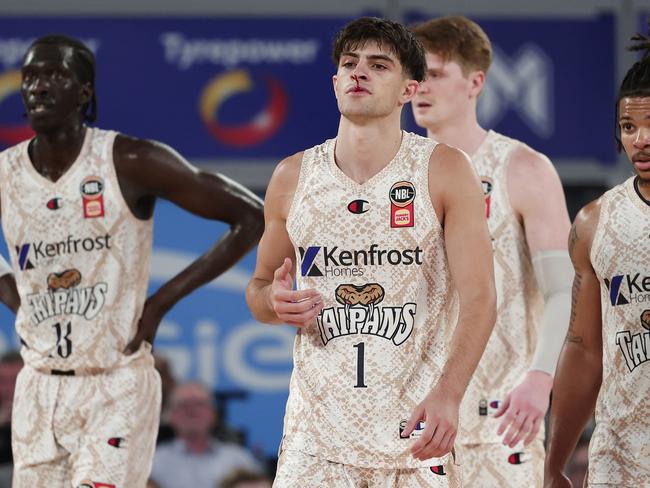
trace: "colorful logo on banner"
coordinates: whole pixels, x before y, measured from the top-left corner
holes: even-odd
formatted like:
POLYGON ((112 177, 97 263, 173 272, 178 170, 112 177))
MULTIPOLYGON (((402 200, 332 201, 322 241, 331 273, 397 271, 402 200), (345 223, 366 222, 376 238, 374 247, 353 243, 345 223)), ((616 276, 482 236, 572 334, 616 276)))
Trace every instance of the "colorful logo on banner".
MULTIPOLYGON (((29 124, 24 122, 18 123, 0 122, 0 144, 11 146, 23 141, 33 136, 33 132, 29 124)), ((15 95, 19 95, 21 82, 21 75, 19 70, 11 70, 0 74, 0 108, 6 100, 15 95)))
POLYGON ((217 75, 206 86, 200 96, 199 107, 201 119, 214 138, 227 145, 238 147, 244 147, 256 145, 272 137, 284 123, 287 117, 288 98, 285 90, 278 80, 269 75, 265 79, 268 92, 268 101, 265 107, 248 122, 236 125, 229 125, 219 120, 219 110, 228 99, 235 95, 254 90, 255 85, 248 71, 239 69, 217 75))

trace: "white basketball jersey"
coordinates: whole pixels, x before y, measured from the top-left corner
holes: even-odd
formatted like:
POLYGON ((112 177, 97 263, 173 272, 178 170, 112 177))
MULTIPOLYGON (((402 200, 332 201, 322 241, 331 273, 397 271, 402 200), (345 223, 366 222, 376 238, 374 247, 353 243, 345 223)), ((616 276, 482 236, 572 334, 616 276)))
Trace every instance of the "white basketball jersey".
MULTIPOLYGON (((448 356, 448 347, 457 319, 457 294, 451 287, 442 229, 434 211, 428 189, 429 159, 436 142, 405 132, 396 157, 379 173, 363 184, 356 184, 337 167, 334 158, 335 139, 305 151, 295 196, 287 221, 287 229, 296 251, 298 289, 316 288, 323 297, 324 307, 318 318, 295 337, 294 364, 285 419, 283 448, 299 450, 328 460, 356 466, 392 469, 442 464, 447 458, 419 462, 408 451, 415 440, 401 438, 400 433, 415 407, 435 385, 448 356)), ((423 430, 419 424, 415 437, 423 430)))
POLYGON ((601 212, 590 255, 593 268, 600 282, 602 319, 603 363, 602 385, 598 397, 596 409, 596 427, 591 439, 589 462, 589 484, 632 487, 650 486, 650 207, 636 191, 634 176, 604 194, 601 198, 601 212))
MULTIPOLYGON (((506 395, 523 379, 531 364, 537 342, 537 336, 543 313, 543 298, 538 288, 524 231, 510 203, 507 186, 507 175, 509 164, 516 164, 511 158, 514 151, 524 144, 490 130, 486 138, 472 158, 473 166, 482 182, 486 203, 486 215, 493 246, 495 279, 497 298, 497 320, 482 357, 469 385, 461 406, 461 430, 459 439, 462 444, 497 443, 502 441, 496 433, 500 420, 492 418, 506 395)), ((538 436, 544 438, 543 426, 538 436)))
POLYGON ((122 351, 135 334, 146 296, 152 233, 152 220, 138 220, 132 214, 122 196, 113 163, 113 144, 116 133, 87 127, 82 149, 75 162, 55 183, 37 173, 28 155, 28 141, 0 153, 0 190, 3 228, 16 278, 21 304, 16 321, 16 329, 23 345, 21 352, 26 363, 40 370, 65 370, 110 368, 131 360, 123 355, 122 351))

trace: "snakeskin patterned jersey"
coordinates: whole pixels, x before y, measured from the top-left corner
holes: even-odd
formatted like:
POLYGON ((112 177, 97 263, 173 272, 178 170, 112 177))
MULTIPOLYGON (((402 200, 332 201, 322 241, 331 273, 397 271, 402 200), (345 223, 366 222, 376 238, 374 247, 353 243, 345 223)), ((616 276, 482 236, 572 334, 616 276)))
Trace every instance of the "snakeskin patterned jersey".
MULTIPOLYGON (((486 215, 493 245, 495 280, 497 296, 497 320, 483 355, 469 385, 461 406, 461 416, 459 441, 464 444, 500 443, 501 439, 496 433, 499 421, 492 417, 505 397, 524 377, 532 361, 536 345, 536 340, 543 313, 543 298, 538 288, 524 231, 510 203, 507 187, 507 173, 513 152, 522 147, 523 143, 489 130, 486 138, 472 158, 473 166, 482 182, 486 204, 486 215)), ((543 427, 539 435, 544 438, 543 427)))
POLYGON ((122 351, 135 334, 138 320, 142 312, 147 288, 152 235, 152 221, 137 220, 132 214, 122 196, 113 163, 113 142, 117 133, 87 127, 82 148, 75 162, 55 183, 36 172, 28 154, 28 141, 0 153, 0 188, 3 230, 10 254, 21 302, 16 321, 17 332, 23 344, 21 352, 26 363, 39 370, 60 370, 107 369, 129 361, 122 351))
MULTIPOLYGON (((458 317, 457 293, 451 287, 442 229, 431 202, 428 184, 429 160, 436 143, 414 134, 404 133, 400 149, 392 161, 366 183, 358 184, 346 176, 334 161, 335 139, 304 152, 299 180, 287 221, 288 233, 295 247, 297 266, 297 285, 299 289, 316 288, 323 297, 324 307, 317 319, 297 335, 294 347, 294 365, 285 419, 283 448, 297 450, 336 462, 362 467, 393 468, 429 466, 446 462, 446 458, 421 462, 412 458, 409 451, 414 439, 401 438, 400 433, 415 406, 426 396, 438 379, 448 354, 448 346, 458 317)), ((424 428, 419 425, 415 436, 424 428)))
POLYGON ((589 484, 608 484, 612 486, 631 487, 650 486, 650 272, 648 268, 650 257, 650 205, 637 193, 636 178, 632 177, 601 196, 601 211, 590 254, 592 265, 600 283, 601 299, 603 354, 602 384, 596 405, 596 427, 591 439, 589 459, 589 484))

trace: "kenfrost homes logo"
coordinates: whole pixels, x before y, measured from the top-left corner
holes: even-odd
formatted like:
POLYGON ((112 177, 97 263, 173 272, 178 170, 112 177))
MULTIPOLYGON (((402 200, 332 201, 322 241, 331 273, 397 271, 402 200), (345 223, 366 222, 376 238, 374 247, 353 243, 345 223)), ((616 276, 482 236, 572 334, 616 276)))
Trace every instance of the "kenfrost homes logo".
POLYGON ((612 306, 626 305, 632 303, 641 303, 650 302, 650 276, 646 276, 642 277, 640 272, 635 274, 616 275, 609 279, 605 278, 604 282, 609 293, 609 301, 612 306))
POLYGON ((307 248, 299 247, 300 255, 300 272, 302 277, 342 277, 360 277, 364 275, 364 266, 402 265, 406 266, 423 264, 423 251, 419 246, 414 249, 379 249, 378 244, 372 244, 368 249, 352 250, 341 249, 337 246, 308 246, 307 248))
POLYGON ((90 252, 99 251, 105 249, 111 249, 110 235, 108 234, 97 236, 76 238, 72 235, 68 235, 66 239, 60 241, 50 242, 40 241, 16 245, 15 249, 20 270, 26 270, 33 269, 41 261, 50 261, 56 257, 84 252, 90 252))

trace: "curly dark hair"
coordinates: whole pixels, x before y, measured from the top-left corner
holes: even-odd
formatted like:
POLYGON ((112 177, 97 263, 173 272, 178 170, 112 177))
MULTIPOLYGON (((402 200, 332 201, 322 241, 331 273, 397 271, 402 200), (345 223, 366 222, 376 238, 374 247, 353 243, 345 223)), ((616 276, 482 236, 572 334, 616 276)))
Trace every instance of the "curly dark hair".
POLYGON ((635 98, 650 97, 650 37, 638 33, 630 39, 633 44, 628 47, 628 51, 642 52, 641 59, 634 64, 627 72, 621 84, 619 89, 615 107, 615 138, 619 152, 622 150, 622 144, 620 138, 619 115, 619 102, 624 98, 630 97, 635 98))
POLYGON ((351 51, 373 41, 382 47, 386 47, 397 56, 405 72, 410 78, 419 82, 424 79, 426 70, 426 63, 424 50, 421 43, 408 28, 397 22, 375 17, 362 17, 347 24, 337 35, 333 43, 332 58, 337 67, 342 53, 351 51))

